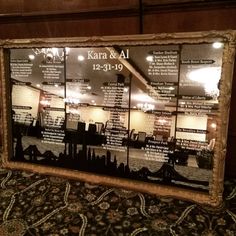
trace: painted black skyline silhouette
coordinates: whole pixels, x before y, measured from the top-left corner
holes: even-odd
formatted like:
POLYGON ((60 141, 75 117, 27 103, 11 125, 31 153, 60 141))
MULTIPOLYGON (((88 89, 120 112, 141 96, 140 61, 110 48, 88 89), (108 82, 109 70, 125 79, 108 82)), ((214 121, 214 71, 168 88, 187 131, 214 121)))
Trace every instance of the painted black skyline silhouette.
POLYGON ((189 184, 188 188, 198 189, 203 191, 207 191, 200 186, 208 186, 209 182, 205 181, 191 180, 179 174, 174 168, 173 163, 163 163, 162 167, 158 170, 152 173, 147 167, 143 167, 137 171, 133 170, 130 170, 129 166, 122 163, 118 164, 117 159, 115 154, 112 158, 112 154, 108 149, 104 155, 100 156, 95 153, 95 149, 91 149, 90 147, 87 147, 86 139, 83 139, 82 146, 78 147, 78 143, 74 142, 73 139, 66 139, 64 153, 60 153, 57 157, 52 151, 46 150, 43 154, 39 151, 36 145, 29 145, 24 151, 22 144, 22 135, 18 134, 16 138, 15 154, 13 158, 14 161, 18 161, 34 163, 50 166, 54 166, 83 171, 95 173, 105 175, 144 181, 147 182, 163 184, 168 185, 175 185, 186 186, 186 182, 189 184), (196 187, 191 186, 191 184, 195 184, 196 187), (183 181, 185 184, 181 184, 183 181))

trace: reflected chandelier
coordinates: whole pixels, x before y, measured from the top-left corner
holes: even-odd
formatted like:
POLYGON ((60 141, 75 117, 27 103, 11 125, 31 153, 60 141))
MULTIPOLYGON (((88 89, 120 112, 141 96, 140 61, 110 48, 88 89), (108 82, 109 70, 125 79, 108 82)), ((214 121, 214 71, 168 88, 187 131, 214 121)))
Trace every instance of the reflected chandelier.
POLYGON ((64 61, 64 57, 66 56, 67 59, 69 48, 64 48, 66 49, 60 48, 61 49, 55 48, 35 48, 33 49, 32 49, 36 56, 42 54, 44 58, 45 61, 51 63, 59 62, 63 62, 64 61), (64 52, 65 52, 65 56, 64 56, 64 52))

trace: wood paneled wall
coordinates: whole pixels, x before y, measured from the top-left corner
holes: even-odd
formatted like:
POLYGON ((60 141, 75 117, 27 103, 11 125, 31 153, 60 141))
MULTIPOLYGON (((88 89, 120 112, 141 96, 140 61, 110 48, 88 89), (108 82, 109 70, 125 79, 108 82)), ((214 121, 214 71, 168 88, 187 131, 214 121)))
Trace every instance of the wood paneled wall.
POLYGON ((176 12, 161 12, 158 14, 147 14, 144 18, 144 33, 175 32, 196 31, 215 30, 236 29, 236 8, 224 9, 204 9, 196 11, 192 10, 181 12, 180 11, 176 12))
MULTIPOLYGON (((212 30, 219 30, 236 29, 236 1, 232 0, 138 0, 56 0, 43 0, 39 1, 25 0, 0 0, 0 39, 16 38, 55 37, 90 36, 135 34, 144 33, 178 32, 212 30)), ((233 87, 228 139, 228 145, 226 163, 226 176, 236 176, 236 70, 235 68, 233 87)))

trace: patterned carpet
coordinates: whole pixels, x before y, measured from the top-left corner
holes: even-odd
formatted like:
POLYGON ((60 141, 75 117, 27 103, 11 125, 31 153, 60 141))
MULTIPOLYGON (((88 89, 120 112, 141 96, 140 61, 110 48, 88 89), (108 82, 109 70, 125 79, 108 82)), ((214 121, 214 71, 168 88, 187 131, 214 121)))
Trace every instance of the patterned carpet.
POLYGON ((5 170, 0 168, 0 236, 65 236, 82 235, 97 236, 152 236, 156 235, 164 236, 173 235, 196 236, 200 235, 205 236, 214 236, 218 235, 231 236, 236 236, 236 180, 225 181, 225 205, 224 210, 217 212, 212 212, 197 205, 189 202, 168 198, 158 198, 151 195, 103 186, 100 186, 87 183, 19 171, 13 171, 5 170))

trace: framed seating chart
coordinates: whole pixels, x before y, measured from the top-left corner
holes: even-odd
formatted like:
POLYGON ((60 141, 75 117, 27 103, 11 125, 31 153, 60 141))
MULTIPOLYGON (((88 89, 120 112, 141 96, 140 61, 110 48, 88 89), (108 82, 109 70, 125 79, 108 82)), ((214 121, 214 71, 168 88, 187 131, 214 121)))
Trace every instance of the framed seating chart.
POLYGON ((117 36, 82 38, 71 38, 6 40, 0 42, 3 121, 3 165, 7 168, 34 171, 39 173, 56 175, 147 192, 161 196, 172 196, 214 206, 219 205, 222 200, 223 182, 232 75, 235 52, 235 31, 217 32, 180 33, 151 35, 117 36))

